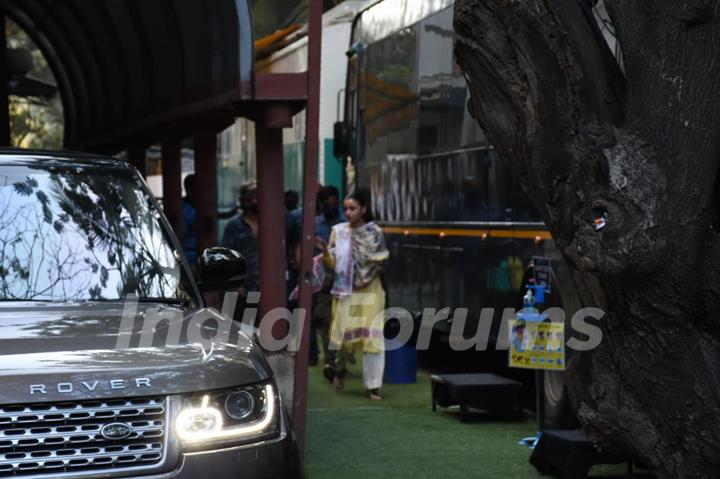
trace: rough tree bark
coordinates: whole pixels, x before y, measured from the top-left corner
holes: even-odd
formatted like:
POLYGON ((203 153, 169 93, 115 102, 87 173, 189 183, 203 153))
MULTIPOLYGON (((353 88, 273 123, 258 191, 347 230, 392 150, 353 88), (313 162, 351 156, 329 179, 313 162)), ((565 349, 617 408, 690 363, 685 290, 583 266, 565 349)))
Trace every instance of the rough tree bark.
POLYGON ((624 56, 625 74, 621 70, 602 37, 590 10, 592 0, 455 0, 456 59, 467 76, 472 94, 468 107, 540 211, 572 270, 583 305, 600 307, 608 314, 599 322, 604 334, 602 344, 592 352, 577 355, 569 368, 571 396, 587 429, 613 448, 629 451, 667 477, 720 477, 720 189, 717 181, 720 158, 720 6, 719 0, 605 0, 624 56), (606 213, 608 226, 596 233, 592 221, 606 213))

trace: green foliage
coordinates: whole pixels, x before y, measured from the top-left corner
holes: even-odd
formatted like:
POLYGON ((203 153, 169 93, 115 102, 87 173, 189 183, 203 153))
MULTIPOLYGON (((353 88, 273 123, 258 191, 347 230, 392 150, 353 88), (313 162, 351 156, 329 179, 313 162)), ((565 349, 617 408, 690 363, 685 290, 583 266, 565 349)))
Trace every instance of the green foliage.
POLYGON ((63 144, 63 117, 61 103, 58 96, 49 101, 11 96, 9 100, 9 105, 11 132, 11 144, 18 147, 44 149, 61 149, 63 144))
MULTIPOLYGON (((52 99, 13 96, 9 97, 9 105, 11 136, 11 145, 26 148, 59 149, 63 147, 63 120, 62 101, 57 93, 52 99)), ((8 48, 15 49, 24 49, 30 52, 33 60, 33 67, 28 76, 46 82, 54 84, 55 80, 52 72, 43 54, 23 30, 14 22, 6 20, 6 29, 8 48)))

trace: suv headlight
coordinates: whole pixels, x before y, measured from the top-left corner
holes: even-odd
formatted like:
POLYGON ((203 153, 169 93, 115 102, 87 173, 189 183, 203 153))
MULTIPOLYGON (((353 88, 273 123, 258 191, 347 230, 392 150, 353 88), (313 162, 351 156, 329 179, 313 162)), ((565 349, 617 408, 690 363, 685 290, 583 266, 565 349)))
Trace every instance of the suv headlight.
POLYGON ((278 421, 279 401, 272 383, 249 387, 241 387, 217 391, 195 394, 191 397, 184 398, 182 408, 175 420, 175 432, 185 447, 193 448, 214 445, 232 445, 258 441, 272 438, 277 435, 278 421))

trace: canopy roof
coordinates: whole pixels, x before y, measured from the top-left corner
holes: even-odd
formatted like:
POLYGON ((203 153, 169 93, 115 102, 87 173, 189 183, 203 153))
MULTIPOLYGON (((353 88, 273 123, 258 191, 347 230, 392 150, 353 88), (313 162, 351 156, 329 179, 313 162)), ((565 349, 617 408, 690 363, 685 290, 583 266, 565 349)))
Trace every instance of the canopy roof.
POLYGON ((27 32, 43 52, 54 73, 62 97, 65 115, 65 146, 71 148, 111 151, 147 141, 153 141, 173 135, 184 136, 204 125, 214 129, 232 121, 237 103, 252 98, 253 38, 250 10, 245 0, 0 0, 0 8, 27 32))

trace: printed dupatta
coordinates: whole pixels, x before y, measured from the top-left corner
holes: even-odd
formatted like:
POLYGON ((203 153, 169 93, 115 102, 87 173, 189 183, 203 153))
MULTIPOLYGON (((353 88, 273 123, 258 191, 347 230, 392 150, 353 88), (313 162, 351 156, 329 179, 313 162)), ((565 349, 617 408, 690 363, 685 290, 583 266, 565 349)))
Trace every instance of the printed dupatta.
POLYGON ((333 226, 335 241, 334 245, 335 267, 335 276, 331 294, 340 298, 350 296, 354 288, 362 288, 370 284, 373 279, 380 274, 382 262, 388 259, 389 253, 385 246, 384 236, 380 227, 373 222, 368 223, 355 229, 351 228, 348 222, 333 226))

